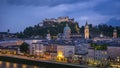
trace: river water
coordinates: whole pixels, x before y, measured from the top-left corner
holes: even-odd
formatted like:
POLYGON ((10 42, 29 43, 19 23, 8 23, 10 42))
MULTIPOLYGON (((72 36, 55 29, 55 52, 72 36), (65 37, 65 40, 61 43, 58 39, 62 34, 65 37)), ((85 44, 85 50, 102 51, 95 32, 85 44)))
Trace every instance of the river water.
POLYGON ((0 61, 0 68, 46 68, 44 67, 40 67, 32 65, 21 64, 8 62, 0 61))

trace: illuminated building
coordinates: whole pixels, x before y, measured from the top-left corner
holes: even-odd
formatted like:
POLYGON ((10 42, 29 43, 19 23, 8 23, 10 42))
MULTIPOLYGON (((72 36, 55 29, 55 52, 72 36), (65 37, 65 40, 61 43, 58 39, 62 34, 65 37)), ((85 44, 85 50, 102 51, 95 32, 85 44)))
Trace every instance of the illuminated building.
MULTIPOLYGON (((109 56, 109 60, 112 61, 117 62, 119 60, 120 60, 119 56, 120 58, 120 48, 119 44, 111 44, 111 45, 107 47, 108 54, 109 56), (118 46, 117 47, 117 45, 118 45, 118 46)), ((120 62, 120 61, 119 61, 119 62, 120 62)))
POLYGON ((30 47, 30 55, 32 55, 43 56, 45 51, 45 49, 43 43, 39 42, 34 42, 30 45, 29 49, 30 47))
POLYGON ((70 57, 74 56, 75 52, 75 46, 67 45, 57 45, 57 54, 62 53, 64 57, 70 57))
POLYGON ((86 23, 84 31, 85 39, 89 39, 89 33, 90 35, 89 30, 89 26, 87 22, 86 23))
POLYGON ((86 58, 88 63, 91 64, 99 65, 104 66, 108 64, 107 59, 108 58, 108 54, 107 50, 97 50, 93 48, 89 48, 88 51, 87 58, 86 58))
POLYGON ((5 40, 7 41, 2 41, 0 42, 0 46, 6 47, 9 46, 17 45, 20 46, 23 42, 23 40, 5 40))
POLYGON ((59 53, 57 55, 57 59, 58 61, 62 61, 63 58, 64 60, 63 52, 61 51, 56 52, 59 53))

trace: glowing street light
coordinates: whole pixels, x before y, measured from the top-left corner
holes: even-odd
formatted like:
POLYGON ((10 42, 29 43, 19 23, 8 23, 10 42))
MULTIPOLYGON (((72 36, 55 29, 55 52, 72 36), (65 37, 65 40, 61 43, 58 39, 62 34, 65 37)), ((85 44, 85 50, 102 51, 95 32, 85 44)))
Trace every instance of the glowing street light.
POLYGON ((58 53, 57 57, 59 61, 62 61, 60 60, 64 58, 62 51, 58 51, 58 53))
POLYGON ((117 59, 118 63, 120 60, 120 58, 118 56, 117 59))

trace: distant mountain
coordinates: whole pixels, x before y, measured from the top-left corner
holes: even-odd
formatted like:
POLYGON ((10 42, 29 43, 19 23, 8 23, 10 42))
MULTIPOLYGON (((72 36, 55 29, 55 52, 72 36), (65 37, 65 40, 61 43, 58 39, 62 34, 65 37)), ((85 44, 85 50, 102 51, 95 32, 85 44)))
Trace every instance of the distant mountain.
POLYGON ((106 24, 114 26, 120 26, 120 19, 112 18, 107 22, 106 23, 106 24))

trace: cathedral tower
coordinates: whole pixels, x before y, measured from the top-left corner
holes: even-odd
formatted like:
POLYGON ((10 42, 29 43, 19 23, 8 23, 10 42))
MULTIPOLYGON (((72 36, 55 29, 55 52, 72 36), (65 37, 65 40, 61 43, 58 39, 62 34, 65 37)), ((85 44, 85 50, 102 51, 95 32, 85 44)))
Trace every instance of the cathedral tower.
POLYGON ((89 39, 89 26, 86 20, 86 23, 84 31, 84 35, 85 39, 89 39))

